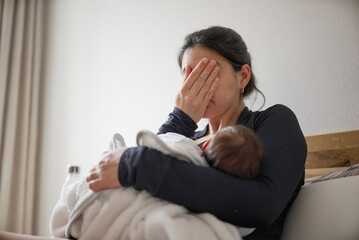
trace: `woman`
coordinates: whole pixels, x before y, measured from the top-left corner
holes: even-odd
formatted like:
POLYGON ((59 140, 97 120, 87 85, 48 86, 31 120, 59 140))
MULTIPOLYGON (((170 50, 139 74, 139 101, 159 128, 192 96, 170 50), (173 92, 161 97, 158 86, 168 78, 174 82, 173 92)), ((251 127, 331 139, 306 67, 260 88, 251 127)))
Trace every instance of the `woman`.
POLYGON ((190 137, 200 144, 211 138, 219 129, 236 124, 245 126, 253 130, 261 140, 264 148, 261 170, 257 178, 249 180, 235 177, 213 168, 206 168, 183 162, 152 149, 144 147, 128 148, 120 148, 108 154, 91 173, 87 180, 91 189, 97 191, 101 189, 128 186, 147 191, 158 197, 184 206, 195 213, 208 212, 227 222, 243 227, 256 227, 255 231, 243 239, 279 239, 282 231, 284 218, 303 184, 306 153, 306 142, 294 113, 285 106, 275 105, 263 111, 251 112, 245 105, 243 99, 257 89, 254 75, 251 68, 251 60, 245 44, 240 36, 232 29, 221 27, 211 27, 188 35, 179 54, 178 61, 184 77, 184 84, 176 99, 176 106, 166 122, 161 127, 158 133, 175 132, 190 137), (201 118, 207 118, 210 122, 204 130, 196 133, 197 123, 201 118))

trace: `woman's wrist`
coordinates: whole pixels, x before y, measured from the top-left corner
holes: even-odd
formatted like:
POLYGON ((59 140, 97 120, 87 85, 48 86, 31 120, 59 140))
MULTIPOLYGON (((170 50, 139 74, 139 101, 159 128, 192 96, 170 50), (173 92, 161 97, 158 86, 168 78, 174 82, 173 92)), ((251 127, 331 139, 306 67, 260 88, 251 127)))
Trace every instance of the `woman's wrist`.
POLYGON ((176 107, 174 107, 173 113, 177 115, 185 124, 185 126, 189 128, 189 129, 193 129, 193 131, 197 129, 198 128, 197 124, 190 116, 180 109, 176 107))
POLYGON ((158 134, 160 134, 170 132, 178 133, 187 137, 191 137, 194 135, 195 131, 198 127, 196 123, 192 120, 193 119, 180 109, 174 106, 174 110, 169 114, 168 120, 159 128, 158 134))
POLYGON ((131 169, 129 168, 129 164, 131 164, 127 162, 131 160, 129 155, 131 155, 131 153, 130 153, 133 148, 127 148, 123 153, 121 157, 120 156, 120 161, 119 161, 117 174, 119 182, 122 185, 120 186, 126 187, 131 185, 129 179, 130 181, 131 169))

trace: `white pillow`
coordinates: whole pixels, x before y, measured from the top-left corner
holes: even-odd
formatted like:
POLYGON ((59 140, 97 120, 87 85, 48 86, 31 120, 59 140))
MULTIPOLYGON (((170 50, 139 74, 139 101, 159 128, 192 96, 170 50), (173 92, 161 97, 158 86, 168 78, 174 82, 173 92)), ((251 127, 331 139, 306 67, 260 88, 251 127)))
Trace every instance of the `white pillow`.
POLYGON ((307 185, 302 188, 289 211, 284 224, 284 231, 281 240, 359 240, 359 175, 349 177, 334 179, 307 185))

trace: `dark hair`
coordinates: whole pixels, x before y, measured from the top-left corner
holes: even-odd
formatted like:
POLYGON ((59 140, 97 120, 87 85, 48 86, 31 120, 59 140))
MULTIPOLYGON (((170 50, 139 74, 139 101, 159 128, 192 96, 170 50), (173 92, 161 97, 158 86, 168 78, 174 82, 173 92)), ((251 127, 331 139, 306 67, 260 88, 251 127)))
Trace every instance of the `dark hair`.
POLYGON ((263 147, 260 140, 252 130, 242 125, 237 125, 233 126, 230 126, 223 128, 217 132, 204 151, 203 154, 208 163, 233 175, 245 178, 254 178, 258 175, 263 155, 263 147))
POLYGON ((254 90, 258 92, 262 95, 263 99, 263 104, 261 108, 265 105, 265 97, 263 93, 256 87, 256 79, 252 70, 251 57, 248 51, 245 43, 240 35, 232 29, 219 26, 214 26, 198 31, 194 32, 186 36, 184 40, 184 43, 179 52, 178 57, 178 62, 181 69, 182 67, 182 61, 184 53, 187 49, 197 46, 205 47, 213 50, 227 59, 235 71, 241 71, 243 64, 248 64, 251 70, 251 77, 247 85, 244 90, 243 97, 249 96, 254 90))

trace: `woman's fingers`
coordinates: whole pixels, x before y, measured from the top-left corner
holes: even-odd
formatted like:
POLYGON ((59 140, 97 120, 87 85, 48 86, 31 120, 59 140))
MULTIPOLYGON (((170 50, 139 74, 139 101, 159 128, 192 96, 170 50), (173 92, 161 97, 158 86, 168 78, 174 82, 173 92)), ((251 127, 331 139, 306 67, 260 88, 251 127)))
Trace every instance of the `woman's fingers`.
POLYGON ((182 91, 186 91, 191 90, 193 85, 198 79, 198 78, 207 65, 208 64, 208 60, 207 58, 203 58, 197 65, 190 74, 185 81, 183 86, 182 91))
POLYGON ((176 98, 176 107, 180 109, 193 119, 196 123, 202 118, 210 100, 213 95, 217 85, 213 84, 219 72, 216 61, 212 60, 210 62, 207 58, 203 58, 192 71, 187 65, 185 72, 185 77, 184 84, 181 90, 178 94, 176 98), (205 102, 204 99, 208 99, 205 102))
MULTIPOLYGON (((214 79, 214 77, 216 77, 218 73, 218 67, 216 72, 214 72, 214 69, 216 69, 216 62, 213 60, 211 60, 201 73, 197 78, 197 79, 193 84, 191 90, 193 94, 197 96, 198 95, 199 95, 202 89, 203 92, 204 88, 202 87, 207 86, 207 88, 206 90, 208 91, 214 79)), ((190 75, 189 78, 191 77, 190 75)))
POLYGON ((96 172, 92 172, 86 177, 86 181, 89 182, 98 178, 99 178, 99 174, 96 172))
MULTIPOLYGON (((217 77, 217 75, 219 70, 220 69, 216 66, 213 70, 208 77, 207 81, 204 84, 200 90, 198 94, 199 98, 203 101, 205 100, 205 96, 207 96, 209 92, 212 87, 214 82, 217 77)), ((212 94, 211 98, 213 96, 212 94)))
POLYGON ((193 71, 187 66, 185 70, 185 74, 184 85, 181 92, 184 96, 189 98, 193 101, 198 95, 201 102, 207 93, 212 85, 213 82, 218 74, 219 70, 217 66, 215 59, 208 62, 208 58, 203 58, 198 64, 193 71))
POLYGON ((89 183, 89 188, 93 191, 95 192, 103 189, 106 189, 105 183, 102 183, 104 182, 100 179, 95 179, 97 180, 94 180, 90 182, 89 183))
POLYGON ((127 148, 125 147, 121 147, 107 153, 96 166, 91 169, 90 173, 85 180, 88 182, 90 190, 97 191, 109 188, 117 188, 121 187, 118 177, 118 170, 120 159, 122 155, 127 148))
POLYGON ((118 170, 118 162, 114 161, 106 163, 108 164, 103 165, 99 171, 99 173, 91 174, 87 182, 89 183, 89 188, 94 191, 98 191, 104 189, 113 188, 117 188, 121 187, 121 185, 118 179, 118 174, 117 176, 118 170))

